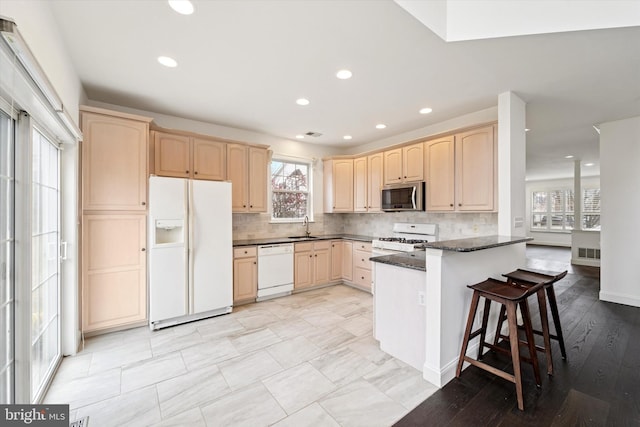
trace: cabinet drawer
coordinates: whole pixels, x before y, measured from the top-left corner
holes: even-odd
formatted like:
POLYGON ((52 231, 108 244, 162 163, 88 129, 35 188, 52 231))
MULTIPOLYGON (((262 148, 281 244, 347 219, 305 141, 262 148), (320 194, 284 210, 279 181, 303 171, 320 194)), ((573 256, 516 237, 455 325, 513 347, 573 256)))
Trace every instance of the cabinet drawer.
POLYGON ((354 273, 353 282, 358 285, 364 287, 368 289, 371 287, 371 270, 365 269, 358 267, 354 267, 354 273))
POLYGON ((327 240, 326 241, 314 242, 313 245, 314 250, 321 250, 325 249, 327 250, 329 249, 331 245, 331 241, 327 240))
POLYGON ((255 246, 245 246, 247 247, 242 247, 234 248, 234 258, 238 258, 255 257, 257 256, 257 247, 255 246))
POLYGON ((353 244, 353 249, 356 250, 371 252, 372 248, 371 247, 371 243, 369 242, 354 241, 353 244))
POLYGON ((360 250, 354 250, 354 266, 362 269, 371 270, 371 262, 368 260, 371 256, 371 252, 367 252, 360 250))
POLYGON ((301 252, 312 251, 313 249, 313 242, 305 242, 303 243, 295 243, 294 247, 294 251, 297 252, 301 252))

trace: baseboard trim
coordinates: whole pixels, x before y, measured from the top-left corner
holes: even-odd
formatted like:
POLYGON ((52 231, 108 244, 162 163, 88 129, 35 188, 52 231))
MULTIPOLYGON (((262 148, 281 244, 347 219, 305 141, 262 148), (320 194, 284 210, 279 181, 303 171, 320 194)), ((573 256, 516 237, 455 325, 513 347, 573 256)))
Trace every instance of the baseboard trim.
POLYGON ((603 301, 615 303, 637 307, 640 307, 640 297, 630 295, 613 292, 607 292, 601 290, 599 293, 599 300, 603 301))
POLYGON ((601 267, 600 260, 591 260, 580 258, 572 258, 571 260, 571 264, 574 265, 587 266, 596 267, 601 267))

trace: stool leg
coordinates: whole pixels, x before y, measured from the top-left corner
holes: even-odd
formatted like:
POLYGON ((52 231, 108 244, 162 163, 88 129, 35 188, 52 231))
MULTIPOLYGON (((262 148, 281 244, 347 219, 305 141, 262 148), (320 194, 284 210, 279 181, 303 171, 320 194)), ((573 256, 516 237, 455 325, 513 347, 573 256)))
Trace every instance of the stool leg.
POLYGON ((506 308, 503 304, 500 309, 494 340, 494 345, 498 346, 503 325, 506 315, 506 308))
POLYGON ((535 378, 537 387, 541 387, 541 380, 538 361, 537 352, 534 339, 533 330, 531 322, 530 312, 526 298, 520 304, 521 312, 523 319, 525 330, 528 347, 534 371, 535 378))
POLYGON ((522 384, 519 349, 518 334, 516 311, 516 305, 511 302, 507 304, 507 314, 509 329, 509 339, 511 351, 514 375, 514 379, 516 390, 518 407, 520 410, 524 410, 523 399, 522 384))
POLYGON ((563 361, 567 358, 560 320, 558 310, 556 298, 554 290, 553 285, 549 285, 546 289, 554 325, 558 339, 563 361))
POLYGON ((469 338, 471 334, 474 320, 480 296, 477 291, 474 291, 472 298, 471 305, 469 310, 469 314, 464 335, 462 347, 456 371, 456 377, 459 377, 461 372, 469 341, 469 338))
POLYGON ((485 298, 485 302, 484 307, 482 323, 478 353, 477 360, 481 360, 483 356, 483 349, 485 345, 485 341, 488 321, 491 303, 491 299, 485 298))
POLYGON ((537 293, 538 302, 541 320, 543 337, 544 341, 545 352, 547 364, 547 371, 548 375, 553 375, 553 362, 552 360, 548 318, 546 301, 545 292, 542 288, 537 293))

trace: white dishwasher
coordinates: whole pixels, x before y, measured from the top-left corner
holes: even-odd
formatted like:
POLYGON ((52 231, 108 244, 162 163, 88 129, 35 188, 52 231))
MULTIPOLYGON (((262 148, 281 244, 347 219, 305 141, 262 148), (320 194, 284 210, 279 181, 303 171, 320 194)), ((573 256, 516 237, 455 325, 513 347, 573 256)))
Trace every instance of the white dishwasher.
POLYGON ((294 247, 292 243, 277 244, 258 246, 258 286, 257 301, 278 297, 290 294, 293 290, 294 264, 294 247))

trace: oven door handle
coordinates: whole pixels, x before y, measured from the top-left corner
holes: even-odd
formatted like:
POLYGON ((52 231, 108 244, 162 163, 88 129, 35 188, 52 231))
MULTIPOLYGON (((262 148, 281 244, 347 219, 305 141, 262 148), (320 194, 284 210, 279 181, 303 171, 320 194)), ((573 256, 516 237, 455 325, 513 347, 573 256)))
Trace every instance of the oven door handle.
POLYGON ((412 197, 412 201, 413 209, 415 210, 417 209, 416 204, 416 197, 417 187, 415 186, 413 186, 412 197))

